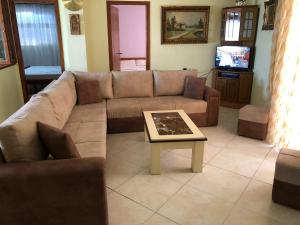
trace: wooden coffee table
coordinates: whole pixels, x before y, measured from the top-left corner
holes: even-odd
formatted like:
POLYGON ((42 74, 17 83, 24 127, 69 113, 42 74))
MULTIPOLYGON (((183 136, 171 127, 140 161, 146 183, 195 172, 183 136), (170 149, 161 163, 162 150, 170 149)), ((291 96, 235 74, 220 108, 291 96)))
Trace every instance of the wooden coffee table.
POLYGON ((192 149, 192 159, 191 166, 193 172, 202 172, 203 157, 204 151, 204 144, 207 139, 204 135, 183 110, 166 110, 164 111, 144 111, 143 113, 145 121, 145 141, 149 141, 151 144, 151 174, 160 174, 161 167, 160 166, 160 154, 161 150, 178 149, 192 149))

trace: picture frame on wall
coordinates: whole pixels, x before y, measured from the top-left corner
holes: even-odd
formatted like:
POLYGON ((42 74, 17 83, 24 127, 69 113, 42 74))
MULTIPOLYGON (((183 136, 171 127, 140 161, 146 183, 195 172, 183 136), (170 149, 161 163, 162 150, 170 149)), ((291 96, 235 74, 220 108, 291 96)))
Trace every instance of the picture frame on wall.
POLYGON ((81 34, 80 19, 80 15, 78 14, 70 14, 70 25, 71 35, 79 35, 81 34))
POLYGON ((276 13, 277 4, 277 0, 270 0, 264 3, 265 12, 264 10, 264 18, 263 23, 262 30, 272 30, 274 29, 274 25, 276 13))
POLYGON ((16 63, 15 53, 14 49, 13 36, 12 32, 11 23, 8 7, 8 2, 6 1, 1 1, 0 4, 0 69, 10 66, 16 63))
POLYGON ((204 43, 208 43, 209 16, 210 12, 210 6, 169 6, 167 7, 162 7, 161 44, 187 44, 204 43))

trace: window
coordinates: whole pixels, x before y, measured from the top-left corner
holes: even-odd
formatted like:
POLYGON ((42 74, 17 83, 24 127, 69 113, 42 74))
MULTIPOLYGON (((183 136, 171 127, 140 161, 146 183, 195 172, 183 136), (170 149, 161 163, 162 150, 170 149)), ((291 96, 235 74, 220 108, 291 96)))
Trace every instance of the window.
POLYGON ((10 23, 9 24, 10 20, 8 13, 8 8, 7 1, 5 0, 0 2, 0 69, 10 65, 14 63, 13 54, 11 46, 12 46, 11 42, 12 38, 10 23))

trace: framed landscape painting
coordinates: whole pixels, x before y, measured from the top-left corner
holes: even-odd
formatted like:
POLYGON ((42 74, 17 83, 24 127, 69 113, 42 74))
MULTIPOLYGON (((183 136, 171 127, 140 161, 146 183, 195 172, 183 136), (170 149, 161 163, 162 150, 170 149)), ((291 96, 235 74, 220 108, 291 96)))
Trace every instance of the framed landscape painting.
POLYGON ((162 7, 162 35, 161 44, 181 44, 204 43, 208 43, 208 37, 209 17, 210 7, 208 6, 174 6, 170 7, 162 7))

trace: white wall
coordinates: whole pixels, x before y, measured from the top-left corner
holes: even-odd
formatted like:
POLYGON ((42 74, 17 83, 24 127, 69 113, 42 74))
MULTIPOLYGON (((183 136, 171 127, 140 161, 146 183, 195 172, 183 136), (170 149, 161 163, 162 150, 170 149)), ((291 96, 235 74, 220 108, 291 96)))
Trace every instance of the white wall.
MULTIPOLYGON (((155 0, 151 0, 151 33, 150 37, 151 43, 151 69, 181 69, 185 67, 198 69, 201 73, 205 73, 211 70, 214 65, 214 61, 215 47, 219 44, 220 40, 221 12, 222 8, 235 5, 235 0, 155 0), (170 45, 161 45, 161 6, 166 6, 169 5, 196 5, 211 6, 209 29, 209 42, 206 44, 192 44, 170 45)), ((107 19, 106 8, 106 1, 89 0, 84 2, 84 12, 86 32, 87 53, 88 61, 88 69, 91 71, 109 70, 108 55, 107 19)))
POLYGON ((77 71, 75 70, 83 71, 87 71, 87 66, 86 45, 85 34, 84 23, 83 10, 78 11, 74 12, 70 11, 63 6, 62 0, 59 0, 59 5, 61 24, 63 44, 64 51, 65 69, 70 70, 77 71), (69 15, 71 14, 80 14, 81 26, 81 35, 71 35, 70 28, 70 22, 69 15))
POLYGON ((263 19, 264 11, 264 0, 257 0, 257 3, 260 7, 260 13, 257 33, 256 50, 254 70, 254 79, 253 83, 251 103, 258 105, 264 105, 267 103, 269 95, 268 89, 269 77, 269 72, 271 60, 271 56, 272 40, 273 31, 268 31, 262 30, 263 19))
POLYGON ((151 2, 151 65, 152 69, 164 69, 162 70, 174 69, 191 68, 198 69, 199 73, 202 74, 209 72, 214 66, 214 62, 216 46, 220 44, 220 36, 221 20, 222 8, 235 5, 235 0, 226 0, 222 1, 218 0, 190 0, 186 1, 182 0, 161 0, 159 1, 155 0, 151 2), (161 6, 167 6, 169 5, 195 5, 210 6, 209 30, 208 37, 208 44, 193 44, 161 45, 161 6))

